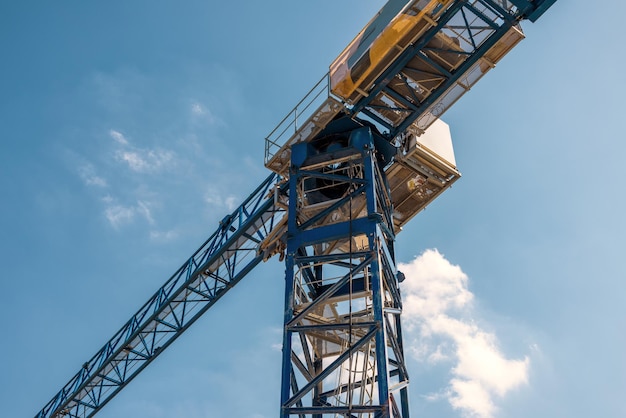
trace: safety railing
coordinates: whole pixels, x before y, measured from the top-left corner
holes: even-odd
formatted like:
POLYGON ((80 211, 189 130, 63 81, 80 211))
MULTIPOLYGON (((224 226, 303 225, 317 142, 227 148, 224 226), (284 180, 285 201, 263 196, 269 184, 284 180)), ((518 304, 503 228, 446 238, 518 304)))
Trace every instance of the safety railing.
POLYGON ((327 72, 304 97, 281 121, 265 139, 265 162, 266 166, 291 137, 295 135, 302 126, 304 122, 314 115, 315 113, 331 95, 329 87, 330 83, 329 75, 327 72))

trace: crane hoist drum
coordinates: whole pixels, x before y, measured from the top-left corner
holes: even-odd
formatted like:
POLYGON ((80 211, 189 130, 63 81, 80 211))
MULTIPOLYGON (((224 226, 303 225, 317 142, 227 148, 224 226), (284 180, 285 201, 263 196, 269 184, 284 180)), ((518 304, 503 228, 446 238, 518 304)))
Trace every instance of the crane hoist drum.
POLYGON ((382 169, 391 161, 396 152, 396 148, 390 144, 388 139, 383 136, 373 124, 362 120, 342 115, 332 121, 315 137, 308 143, 308 162, 312 164, 328 162, 322 166, 321 172, 329 176, 324 178, 318 177, 306 179, 307 199, 309 204, 341 198, 350 192, 350 184, 339 178, 344 177, 358 177, 357 171, 360 167, 352 164, 349 155, 354 155, 354 141, 363 134, 373 135, 377 161, 382 169))

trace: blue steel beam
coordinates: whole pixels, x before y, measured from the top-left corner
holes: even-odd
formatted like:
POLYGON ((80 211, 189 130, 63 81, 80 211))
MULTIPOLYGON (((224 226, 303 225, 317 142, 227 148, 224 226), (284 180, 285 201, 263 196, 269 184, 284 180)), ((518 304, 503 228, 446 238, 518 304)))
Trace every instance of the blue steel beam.
MULTIPOLYGON (((501 0, 459 0, 452 3, 440 17, 435 25, 399 55, 373 83, 374 88, 354 104, 350 110, 353 115, 369 118, 388 129, 391 139, 402 133, 415 121, 429 111, 431 106, 443 99, 453 86, 462 81, 482 58, 486 56, 489 50, 505 37, 511 28, 523 20, 535 21, 557 0, 539 0, 535 1, 517 0, 508 3, 501 0), (391 82, 400 80, 407 87, 405 71, 412 71, 410 64, 415 57, 438 72, 434 76, 443 81, 426 97, 420 101, 410 87, 408 93, 402 94, 391 88, 391 82), (468 41, 472 48, 468 51, 461 48, 434 48, 428 44, 438 37, 453 37, 453 32, 463 32, 467 33, 468 41), (463 59, 460 65, 449 71, 428 57, 428 52, 456 54, 463 59), (385 111, 400 121, 385 120, 385 111), (392 97, 396 105, 386 103, 383 96, 392 97), (475 38, 476 33, 486 37, 479 43, 475 38), (468 13, 476 17, 477 21, 473 22, 468 19, 468 13)), ((442 116, 437 112, 436 117, 442 116)))
POLYGON ((263 259, 264 255, 257 252, 258 245, 274 228, 285 212, 276 205, 273 197, 268 197, 277 185, 278 177, 272 174, 233 213, 222 220, 219 227, 211 236, 142 307, 79 371, 46 405, 35 418, 90 418, 121 390, 192 324, 263 259))
MULTIPOLYGON (((350 110, 354 114, 362 113, 381 121, 372 110, 381 106, 371 105, 381 92, 385 91, 390 83, 409 63, 413 58, 421 55, 426 62, 428 56, 424 51, 429 50, 428 45, 439 33, 443 33, 450 21, 465 9, 477 10, 473 4, 478 3, 497 11, 499 16, 503 20, 498 24, 482 16, 481 23, 488 24, 494 28, 488 38, 477 48, 470 52, 464 51, 450 50, 451 53, 460 53, 467 56, 461 65, 452 72, 448 72, 442 68, 437 68, 441 73, 437 75, 446 81, 440 85, 424 100, 406 109, 402 109, 407 115, 399 125, 395 126, 387 121, 382 123, 389 131, 390 136, 394 137, 403 132, 434 103, 444 95, 479 59, 508 32, 510 28, 525 17, 521 13, 514 11, 508 12, 500 7, 492 8, 494 2, 487 0, 479 0, 473 1, 461 0, 453 3, 440 18, 437 24, 400 55, 374 83, 375 87, 350 110)), ((470 34, 473 28, 470 24, 467 28, 470 34)), ((399 111, 395 107, 388 110, 399 111)), ((428 63, 436 67, 432 61, 428 63)))
POLYGON ((526 0, 508 0, 521 10, 524 16, 524 17, 534 22, 557 1, 555 0, 536 0, 532 1, 526 0))
MULTIPOLYGON (((344 70, 334 70, 342 67, 341 56, 331 64, 331 69, 278 125, 266 138, 265 163, 269 169, 287 176, 289 160, 290 145, 309 140, 320 132, 333 117, 344 111, 358 119, 369 120, 387 133, 390 140, 398 138, 417 120, 416 127, 423 132, 451 106, 524 37, 519 26, 520 21, 537 19, 557 0, 517 0, 517 4, 509 0, 448 0, 440 2, 434 17, 415 23, 426 31, 413 40, 406 39, 387 51, 376 52, 392 58, 380 63, 380 74, 377 63, 373 73, 379 74, 350 93, 338 87, 353 75, 343 76, 344 70), (404 48, 396 57, 397 47, 404 48), (420 63, 420 68, 413 66, 413 61, 420 63), (337 84, 333 85, 333 75, 337 84)), ((365 58, 366 54, 353 53, 348 60, 358 57, 365 58)), ((350 46, 358 44, 362 41, 359 34, 350 46)), ((361 71, 355 67, 345 68, 345 72, 361 71)), ((368 32, 373 29, 368 25, 363 32, 368 32)), ((406 1, 414 7, 417 1, 406 1)), ((397 22, 405 22, 412 19, 408 17, 397 22)), ((406 16, 414 16, 405 10, 406 16)))
MULTIPOLYGON (((103 346, 38 414, 36 418, 91 417, 107 403, 197 319, 259 263, 266 255, 257 253, 258 246, 274 228, 285 212, 276 200, 266 198, 279 179, 271 175, 238 209, 220 223, 220 227, 200 248, 107 343, 103 346)), ((390 63, 386 70, 374 83, 375 88, 348 110, 357 115, 362 114, 389 128, 392 137, 402 133, 435 103, 505 34, 507 29, 521 20, 536 21, 556 0, 509 0, 517 7, 507 10, 507 0, 459 0, 454 2, 434 27, 390 63), (444 33, 446 23, 460 10, 474 50, 470 52, 452 50, 446 51, 468 56, 463 63, 452 71, 448 71, 429 58, 426 52, 434 50, 426 45, 440 30, 444 33), (402 71, 426 74, 423 70, 410 68, 407 64, 418 55, 436 72, 431 75, 444 81, 421 102, 413 91, 403 98, 388 85, 402 71), (409 115, 397 124, 389 123, 375 111, 385 108, 372 101, 382 92, 395 98, 403 107, 386 109, 409 115), (473 12, 476 17, 484 17, 476 8, 477 3, 483 5, 503 19, 496 23, 486 19, 479 25, 472 26, 463 9, 473 12), (486 29, 493 31, 480 45, 473 34, 486 29)), ((303 106, 285 119, 293 117, 293 128, 298 129, 296 122, 308 108, 303 106)), ((300 414, 319 412, 317 407, 300 409, 300 414)), ((315 91, 316 98, 326 92, 327 84, 315 91)), ((403 408, 407 408, 406 399, 402 399, 403 408)), ((301 402, 296 402, 296 408, 302 408, 301 402)), ((401 353, 401 345, 393 349, 401 353)), ((404 86, 410 86, 405 77, 404 86)), ((305 358, 310 364, 310 354, 305 358)), ((448 28, 459 29, 450 24, 448 28)))
POLYGON ((345 130, 345 121, 337 120, 328 128, 331 133, 341 132, 350 143, 341 151, 326 151, 318 145, 299 144, 293 148, 290 182, 286 264, 286 280, 281 399, 281 417, 318 418, 329 415, 349 417, 404 418, 409 417, 408 398, 408 373, 405 366, 402 342, 397 340, 401 325, 399 319, 402 307, 393 252, 392 211, 391 193, 382 168, 381 149, 376 149, 374 135, 370 127, 353 127, 349 134, 345 130), (317 180, 333 178, 332 186, 317 180), (332 198, 339 189, 343 191, 342 198, 332 198), (399 395, 396 402, 393 392, 399 395))

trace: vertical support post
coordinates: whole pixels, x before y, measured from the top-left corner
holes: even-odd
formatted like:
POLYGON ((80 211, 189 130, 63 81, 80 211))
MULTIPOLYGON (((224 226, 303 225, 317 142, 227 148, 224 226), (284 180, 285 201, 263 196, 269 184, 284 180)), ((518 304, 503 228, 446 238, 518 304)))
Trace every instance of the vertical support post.
POLYGON ((286 280, 281 399, 281 417, 320 418, 327 416, 402 418, 408 417, 408 380, 402 349, 400 322, 401 303, 393 250, 394 239, 389 188, 376 156, 374 134, 369 127, 361 127, 350 131, 327 135, 311 143, 297 144, 292 147, 286 262, 286 280))

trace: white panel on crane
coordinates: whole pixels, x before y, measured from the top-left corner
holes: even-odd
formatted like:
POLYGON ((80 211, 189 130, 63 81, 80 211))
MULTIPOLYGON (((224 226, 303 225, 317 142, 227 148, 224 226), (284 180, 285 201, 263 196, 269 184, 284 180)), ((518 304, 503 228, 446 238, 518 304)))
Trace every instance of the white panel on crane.
POLYGON ((449 125, 438 118, 421 136, 416 136, 412 135, 409 144, 408 151, 412 150, 416 145, 426 149, 444 160, 454 167, 456 167, 456 163, 454 153, 449 125))
POLYGON ((461 176, 457 170, 449 127, 442 120, 437 120, 419 137, 416 133, 421 131, 412 125, 406 133, 404 150, 399 152, 391 166, 386 171, 391 193, 394 210, 394 225, 397 233, 411 219, 454 183, 461 176))

